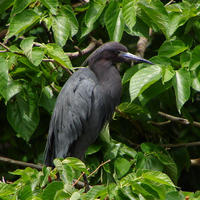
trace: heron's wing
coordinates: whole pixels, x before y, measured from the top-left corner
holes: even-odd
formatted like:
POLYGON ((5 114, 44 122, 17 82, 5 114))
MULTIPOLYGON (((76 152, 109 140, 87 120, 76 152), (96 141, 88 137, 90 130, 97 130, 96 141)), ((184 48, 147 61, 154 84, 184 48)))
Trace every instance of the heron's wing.
POLYGON ((83 132, 88 126, 88 122, 93 123, 90 118, 91 118, 91 113, 94 108, 99 112, 102 112, 103 100, 98 98, 101 98, 99 94, 97 81, 96 77, 92 71, 88 69, 81 69, 74 73, 68 80, 62 89, 57 99, 53 114, 51 120, 49 130, 47 143, 45 153, 45 164, 52 165, 52 162, 55 157, 67 157, 69 149, 71 144, 79 138, 83 132), (95 92, 98 95, 94 95, 95 92))

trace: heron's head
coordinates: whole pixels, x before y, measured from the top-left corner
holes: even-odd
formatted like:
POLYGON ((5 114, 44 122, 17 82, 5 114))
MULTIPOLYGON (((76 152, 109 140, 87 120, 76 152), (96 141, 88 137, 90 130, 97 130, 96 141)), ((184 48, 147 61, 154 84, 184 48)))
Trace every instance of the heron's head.
POLYGON ((120 43, 116 42, 107 42, 98 48, 87 58, 83 64, 83 66, 88 64, 91 65, 100 60, 108 60, 112 62, 113 63, 117 63, 130 61, 143 62, 150 64, 154 64, 153 63, 147 60, 132 54, 128 52, 128 50, 125 46, 120 43))

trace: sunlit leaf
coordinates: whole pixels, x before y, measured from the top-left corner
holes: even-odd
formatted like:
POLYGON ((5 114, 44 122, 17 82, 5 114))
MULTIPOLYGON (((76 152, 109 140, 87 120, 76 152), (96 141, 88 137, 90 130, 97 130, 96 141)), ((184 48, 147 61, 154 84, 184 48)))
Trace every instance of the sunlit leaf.
POLYGON ((159 56, 164 56, 169 57, 169 58, 177 55, 184 51, 188 48, 186 44, 184 44, 184 42, 180 40, 172 40, 170 41, 166 41, 163 43, 158 51, 159 56))
POLYGON ((36 14, 33 10, 30 9, 29 11, 28 9, 14 16, 11 21, 10 24, 8 31, 8 36, 7 34, 6 39, 8 39, 13 36, 19 35, 22 31, 24 31, 28 28, 29 28, 35 23, 39 21, 40 16, 36 14))
POLYGON ((161 78, 161 72, 162 72, 161 68, 157 65, 152 65, 154 66, 149 66, 140 70, 132 76, 131 81, 130 79, 129 93, 130 91, 131 101, 132 101, 137 97, 145 90, 161 78))
POLYGON ((124 20, 122 14, 122 10, 116 2, 112 1, 109 5, 107 9, 106 8, 105 16, 104 20, 105 20, 106 29, 107 29, 110 39, 111 40, 120 42, 119 41, 121 40, 124 29, 124 20), (114 11, 116 12, 113 12, 114 11))
POLYGON ((46 47, 48 55, 56 61, 62 65, 69 69, 73 69, 72 66, 71 62, 68 56, 66 55, 61 47, 55 44, 48 44, 44 47, 46 47))
POLYGON ((41 0, 42 4, 47 8, 48 8, 53 15, 56 15, 57 13, 58 0, 41 0))
POLYGON ((170 186, 174 186, 173 182, 170 179, 167 175, 161 172, 157 171, 148 171, 150 172, 146 172, 142 174, 142 177, 149 180, 156 182, 159 184, 162 184, 170 186))
POLYGON ((136 11, 137 1, 127 0, 123 0, 123 3, 122 12, 125 23, 127 25, 130 30, 132 30, 132 29, 136 22, 136 11))
POLYGON ((28 5, 34 1, 35 0, 22 0, 24 1, 19 0, 15 0, 14 3, 11 13, 12 16, 17 14, 23 11, 28 5))
POLYGON ((177 108, 179 113, 182 107, 189 98, 190 96, 190 89, 191 83, 190 72, 185 69, 186 68, 182 68, 178 70, 177 70, 175 75, 173 79, 173 86, 175 91, 176 99, 177 108))

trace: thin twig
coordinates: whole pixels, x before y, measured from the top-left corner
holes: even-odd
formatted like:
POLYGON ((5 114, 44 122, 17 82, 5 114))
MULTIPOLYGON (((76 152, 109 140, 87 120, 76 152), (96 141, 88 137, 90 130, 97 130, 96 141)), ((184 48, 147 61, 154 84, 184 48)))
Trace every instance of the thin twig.
POLYGON ((175 0, 170 0, 166 5, 165 3, 165 7, 173 3, 174 1, 175 0))
POLYGON ((83 174, 82 172, 78 179, 74 182, 72 186, 74 186, 78 183, 85 173, 84 171, 83 174))
POLYGON ((186 125, 190 125, 188 124, 193 125, 197 127, 200 127, 200 122, 196 122, 196 121, 191 122, 188 120, 184 118, 173 116, 163 112, 159 111, 158 114, 172 121, 173 121, 186 125))
POLYGON ((171 123, 171 120, 167 120, 167 121, 162 122, 148 121, 146 122, 149 123, 150 123, 154 125, 160 126, 165 125, 171 123))
POLYGON ((163 144, 161 145, 166 148, 170 148, 185 147, 200 146, 200 141, 196 141, 198 142, 183 143, 175 144, 163 144))
POLYGON ((4 44, 0 42, 0 45, 8 51, 10 51, 9 47, 8 47, 4 44))
POLYGON ((106 164, 110 162, 111 160, 110 159, 100 164, 93 172, 88 175, 88 178, 98 171, 100 167, 101 167, 106 164))
POLYGON ((1 156, 0 157, 0 161, 9 163, 22 166, 27 167, 35 168, 39 170, 42 170, 43 166, 44 165, 39 164, 35 164, 26 162, 20 161, 5 157, 1 156))

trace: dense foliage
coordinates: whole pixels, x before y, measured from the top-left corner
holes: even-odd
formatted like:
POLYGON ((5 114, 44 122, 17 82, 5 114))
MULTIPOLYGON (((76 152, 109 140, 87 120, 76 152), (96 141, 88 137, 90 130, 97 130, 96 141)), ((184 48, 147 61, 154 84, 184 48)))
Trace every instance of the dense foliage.
POLYGON ((103 130, 101 135, 95 144, 91 145, 87 152, 85 164, 74 158, 68 158, 64 160, 55 159, 55 169, 45 168, 41 171, 30 168, 14 170, 17 166, 2 162, 0 167, 2 179, 0 183, 0 199, 6 200, 19 199, 25 200, 56 199, 127 199, 165 199, 169 200, 194 199, 200 199, 199 192, 193 193, 200 188, 199 167, 191 165, 191 159, 199 158, 200 150, 197 143, 190 143, 200 140, 200 117, 199 113, 200 101, 200 0, 171 1, 149 0, 92 0, 88 1, 50 0, 0 0, 0 106, 1 110, 0 121, 1 132, 0 143, 0 151, 3 156, 27 162, 42 163, 49 122, 56 98, 61 88, 70 75, 77 69, 88 55, 87 53, 103 42, 112 41, 119 41, 128 47, 131 52, 143 55, 145 50, 145 58, 149 59, 156 65, 136 64, 131 67, 127 64, 123 64, 119 69, 122 77, 123 91, 121 102, 116 111, 110 124, 103 130), (92 187, 89 192, 73 187, 73 179, 78 179, 83 171, 89 176, 89 183, 92 187), (144 44, 143 48, 139 44, 138 40, 144 44))

